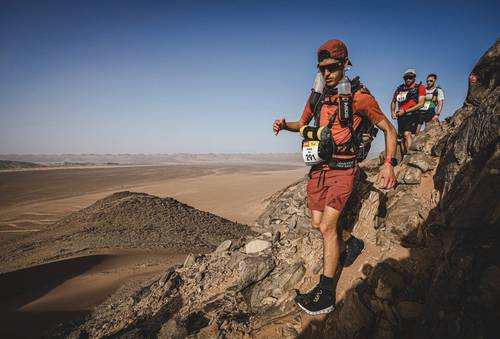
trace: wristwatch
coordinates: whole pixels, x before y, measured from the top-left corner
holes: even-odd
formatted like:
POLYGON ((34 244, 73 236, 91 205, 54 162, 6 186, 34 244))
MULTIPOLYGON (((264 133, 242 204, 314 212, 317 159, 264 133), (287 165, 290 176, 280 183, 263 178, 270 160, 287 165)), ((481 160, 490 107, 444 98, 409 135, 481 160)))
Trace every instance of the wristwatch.
POLYGON ((398 162, 396 158, 389 158, 391 159, 386 159, 384 163, 384 164, 387 163, 393 166, 394 167, 396 166, 398 162))

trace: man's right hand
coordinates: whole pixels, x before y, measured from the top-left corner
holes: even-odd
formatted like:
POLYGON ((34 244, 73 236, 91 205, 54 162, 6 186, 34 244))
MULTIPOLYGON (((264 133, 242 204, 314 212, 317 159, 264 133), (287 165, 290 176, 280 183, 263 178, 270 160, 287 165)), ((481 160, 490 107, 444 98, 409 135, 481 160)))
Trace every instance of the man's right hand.
POLYGON ((286 122, 284 118, 280 118, 282 119, 277 119, 273 124, 273 131, 275 135, 278 135, 279 131, 285 128, 286 124, 286 122))
POLYGON ((397 119, 397 116, 395 112, 391 112, 391 115, 392 119, 395 119, 393 120, 397 119))

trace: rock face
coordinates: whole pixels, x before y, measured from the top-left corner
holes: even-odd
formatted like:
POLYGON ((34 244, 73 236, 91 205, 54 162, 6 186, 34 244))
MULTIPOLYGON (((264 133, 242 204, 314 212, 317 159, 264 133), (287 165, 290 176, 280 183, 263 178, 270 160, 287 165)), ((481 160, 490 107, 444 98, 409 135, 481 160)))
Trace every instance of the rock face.
POLYGON ((498 272, 500 265, 500 231, 498 219, 500 212, 498 194, 500 183, 499 113, 500 81, 500 39, 486 52, 471 72, 477 76, 477 81, 469 84, 469 90, 464 106, 455 113, 450 123, 450 131, 442 140, 439 152, 441 156, 434 180, 442 196, 439 206, 440 222, 447 227, 440 230, 445 241, 444 256, 433 277, 426 300, 426 325, 419 328, 421 335, 431 334, 437 337, 489 337, 497 326, 493 319, 500 319, 500 299, 497 293, 499 287, 482 281, 497 281, 492 272, 498 272))
POLYGON ((359 179, 340 221, 344 229, 369 230, 375 235, 370 255, 378 257, 362 266, 356 279, 351 280, 333 313, 302 328, 296 318, 300 312, 294 304, 295 289, 303 290, 314 285, 322 266, 322 240, 317 231, 311 229, 310 214, 306 207, 306 177, 269 197, 267 208, 258 220, 261 233, 241 241, 223 242, 215 252, 190 256, 184 265, 172 268, 128 297, 111 298, 101 305, 81 324, 73 328, 61 328, 54 335, 76 338, 95 337, 130 337, 247 338, 252 337, 299 336, 343 338, 487 338, 496 327, 500 314, 500 231, 498 220, 500 208, 498 194, 500 167, 498 139, 498 117, 500 41, 497 41, 473 69, 479 81, 470 85, 466 102, 448 122, 431 124, 427 130, 416 137, 410 151, 398 167, 398 188, 382 192, 374 183, 380 162, 378 158, 363 163, 359 179), (270 326, 281 326, 271 335, 263 331, 270 326))

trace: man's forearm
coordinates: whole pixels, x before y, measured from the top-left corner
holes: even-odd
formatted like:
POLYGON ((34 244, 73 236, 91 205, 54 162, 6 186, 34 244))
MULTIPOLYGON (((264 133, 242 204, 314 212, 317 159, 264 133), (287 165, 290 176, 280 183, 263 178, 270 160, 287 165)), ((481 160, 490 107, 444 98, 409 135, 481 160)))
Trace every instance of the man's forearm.
POLYGON ((416 111, 420 109, 425 105, 423 104, 418 104, 408 109, 403 110, 406 112, 406 113, 416 111))
POLYGON ((396 157, 397 141, 397 133, 395 128, 394 128, 391 123, 390 128, 388 128, 385 132, 384 130, 385 140, 385 147, 386 157, 387 159, 394 158, 396 157))
POLYGON ((286 122, 284 128, 286 130, 293 132, 299 132, 301 127, 307 124, 301 121, 297 121, 295 122, 286 122))
POLYGON ((443 101, 442 100, 438 102, 438 105, 437 114, 440 114, 442 110, 443 105, 443 101))
POLYGON ((394 114, 395 113, 396 103, 397 102, 393 101, 391 103, 391 114, 394 114))

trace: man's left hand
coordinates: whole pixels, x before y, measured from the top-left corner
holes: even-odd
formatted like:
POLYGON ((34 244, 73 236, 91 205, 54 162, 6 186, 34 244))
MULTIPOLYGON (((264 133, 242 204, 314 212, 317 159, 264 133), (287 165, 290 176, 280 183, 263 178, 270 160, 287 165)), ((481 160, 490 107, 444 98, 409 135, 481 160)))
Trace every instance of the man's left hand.
POLYGON ((392 165, 388 163, 385 163, 381 169, 377 178, 377 184, 383 189, 388 189, 393 188, 396 182, 396 175, 395 177, 394 169, 392 165))
POLYGON ((435 115, 432 117, 432 121, 439 121, 439 115, 435 115))

